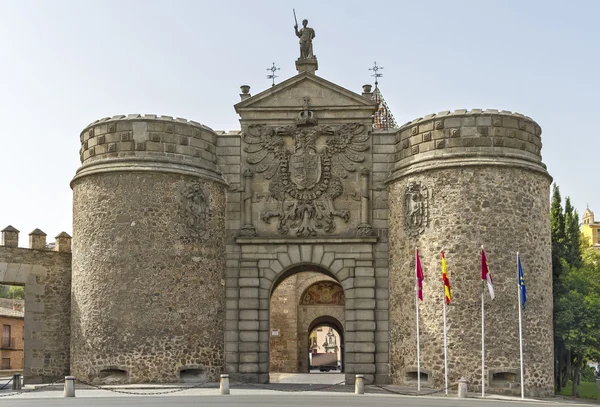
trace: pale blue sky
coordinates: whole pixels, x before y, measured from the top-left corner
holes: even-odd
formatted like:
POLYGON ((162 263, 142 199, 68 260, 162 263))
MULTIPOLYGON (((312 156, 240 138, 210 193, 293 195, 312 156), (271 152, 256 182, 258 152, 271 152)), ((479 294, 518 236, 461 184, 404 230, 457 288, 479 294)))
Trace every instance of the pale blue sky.
POLYGON ((266 69, 274 62, 281 68, 279 82, 295 74, 294 61, 298 53, 298 41, 294 35, 292 6, 300 19, 307 18, 316 32, 314 50, 319 60, 319 75, 359 93, 363 84, 372 82, 368 70, 375 60, 384 67, 380 87, 399 124, 430 113, 461 108, 494 108, 520 112, 532 117, 542 126, 543 158, 564 196, 569 195, 581 214, 587 202, 600 218, 600 148, 598 120, 600 110, 599 1, 299 1, 62 1, 0 0, 0 229, 10 223, 21 231, 24 246, 29 232, 38 226, 49 235, 49 241, 62 230, 72 233, 72 194, 68 184, 78 166, 79 133, 87 124, 101 117, 132 113, 153 113, 189 118, 219 130, 240 128, 232 105, 239 101, 239 85, 249 84, 254 95, 270 86, 266 69))

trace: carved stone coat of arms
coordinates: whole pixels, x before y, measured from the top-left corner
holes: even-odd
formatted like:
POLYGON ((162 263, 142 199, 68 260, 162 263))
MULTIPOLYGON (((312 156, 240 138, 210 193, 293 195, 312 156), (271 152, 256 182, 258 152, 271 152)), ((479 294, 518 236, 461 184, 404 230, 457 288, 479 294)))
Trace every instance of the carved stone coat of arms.
POLYGON ((356 171, 356 164, 365 161, 364 153, 369 147, 367 142, 370 136, 365 126, 358 123, 349 123, 335 128, 331 126, 298 124, 286 126, 250 125, 243 137, 245 144, 244 150, 247 154, 247 162, 255 166, 256 173, 261 174, 269 181, 269 196, 278 202, 278 210, 263 210, 262 219, 268 224, 272 218, 278 218, 277 231, 282 234, 287 234, 292 230, 300 237, 316 236, 318 229, 331 234, 335 229, 335 217, 347 222, 350 216, 348 211, 335 209, 334 201, 343 194, 344 188, 341 179, 346 178, 348 173, 356 171), (294 145, 285 144, 284 139, 291 136, 294 145), (320 139, 324 137, 324 143, 317 143, 320 139))

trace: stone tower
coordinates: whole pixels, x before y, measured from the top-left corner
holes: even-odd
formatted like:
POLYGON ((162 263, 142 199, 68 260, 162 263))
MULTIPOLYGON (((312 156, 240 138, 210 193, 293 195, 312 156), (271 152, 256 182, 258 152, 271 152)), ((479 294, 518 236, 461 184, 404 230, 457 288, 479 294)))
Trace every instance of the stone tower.
POLYGON ((225 248, 224 243, 225 215, 225 182, 216 165, 216 134, 208 127, 183 119, 151 115, 130 115, 101 119, 91 124, 81 132, 81 165, 71 184, 74 196, 72 300, 71 373, 84 380, 109 379, 130 382, 174 382, 186 375, 216 380, 223 367, 224 289, 225 248))
POLYGON ((422 379, 434 387, 443 386, 442 310, 443 292, 440 267, 440 252, 445 249, 454 299, 448 309, 448 347, 451 384, 464 375, 475 388, 481 388, 481 300, 480 246, 485 246, 488 263, 496 284, 496 300, 486 299, 486 386, 502 388, 519 378, 518 306, 516 252, 520 252, 527 283, 527 308, 524 312, 525 386, 529 395, 550 395, 553 390, 552 287, 549 211, 549 190, 551 179, 541 161, 541 129, 531 118, 505 111, 475 109, 432 114, 405 124, 398 131, 394 166, 388 182, 390 211, 390 358, 393 383, 404 384, 416 381, 415 308, 414 292, 415 280, 414 250, 418 246, 425 274, 424 301, 420 304, 421 326, 421 357, 422 379))

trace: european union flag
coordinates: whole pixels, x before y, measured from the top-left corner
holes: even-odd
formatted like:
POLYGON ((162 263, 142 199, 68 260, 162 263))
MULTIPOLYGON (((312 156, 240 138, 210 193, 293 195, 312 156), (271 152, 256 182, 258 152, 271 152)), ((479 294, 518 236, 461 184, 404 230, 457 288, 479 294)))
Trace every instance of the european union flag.
POLYGON ((521 304, 524 310, 525 307, 526 301, 526 287, 524 278, 523 273, 522 265, 521 264, 520 255, 518 255, 518 274, 519 280, 520 298, 521 304))

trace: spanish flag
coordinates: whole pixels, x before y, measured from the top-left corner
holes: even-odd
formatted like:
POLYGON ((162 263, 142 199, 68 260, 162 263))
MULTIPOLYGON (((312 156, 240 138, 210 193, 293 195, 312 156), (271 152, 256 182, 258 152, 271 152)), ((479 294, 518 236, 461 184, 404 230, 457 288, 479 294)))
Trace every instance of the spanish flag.
POLYGON ((442 279, 444 284, 445 294, 445 299, 447 305, 451 302, 451 295, 450 284, 447 273, 447 266, 444 251, 441 252, 441 257, 442 279))

